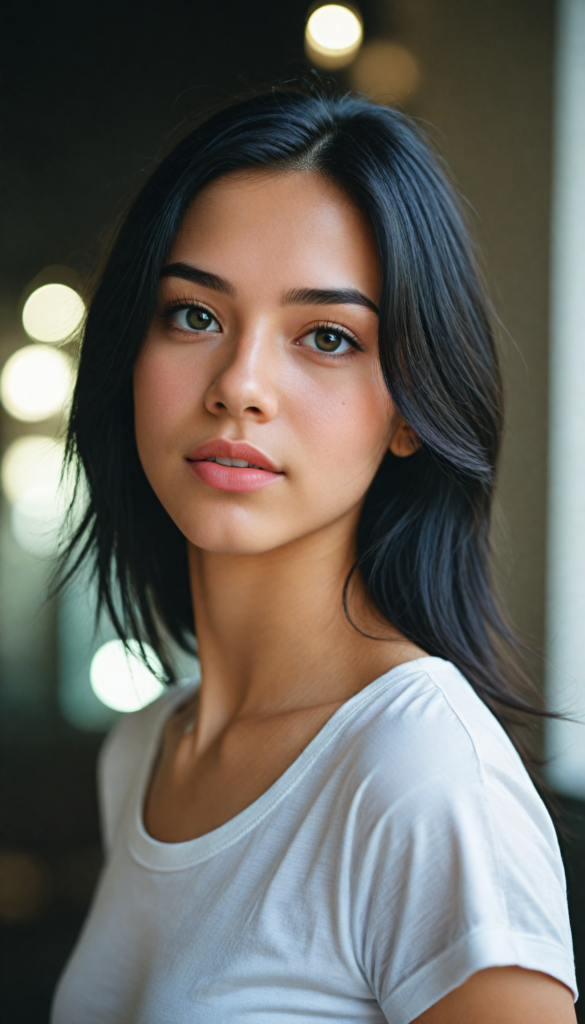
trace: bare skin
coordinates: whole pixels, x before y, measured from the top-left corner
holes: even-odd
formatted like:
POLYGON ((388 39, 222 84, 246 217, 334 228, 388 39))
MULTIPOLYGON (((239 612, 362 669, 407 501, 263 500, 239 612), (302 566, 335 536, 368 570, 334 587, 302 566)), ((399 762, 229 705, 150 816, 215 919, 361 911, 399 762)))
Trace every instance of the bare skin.
POLYGON ((572 994, 565 986, 548 975, 511 966, 488 969, 475 974, 463 985, 453 991, 416 1019, 412 1024, 571 1024, 575 1024, 576 1019, 572 994))
MULTIPOLYGON (((256 172, 227 176, 199 193, 184 221, 168 260, 171 272, 161 280, 159 305, 134 373, 136 438, 141 462, 152 487, 186 539, 202 675, 200 695, 180 708, 167 724, 144 808, 145 828, 162 842, 185 842, 219 827, 254 801, 277 780, 343 703, 390 668, 426 655, 383 620, 367 602, 358 576, 349 598, 353 619, 375 640, 353 629, 342 612, 342 585, 354 560, 356 527, 364 497, 387 449, 402 458, 416 450, 417 438, 395 408, 381 380, 377 352, 379 269, 373 241, 361 216, 340 190, 310 173, 269 174, 256 172), (197 478, 188 456, 200 445, 216 437, 253 444, 279 471, 271 485, 247 492, 223 491, 197 478), (322 349, 323 329, 342 337, 336 352, 322 349), (195 329, 180 306, 204 311, 195 329), (185 266, 216 276, 185 280, 185 266)), ((461 1020, 490 1024, 510 999, 510 1014, 497 1016, 498 1024, 561 1024, 576 1020, 568 991, 549 977, 509 967, 477 975, 419 1018, 427 1024, 461 1020)))

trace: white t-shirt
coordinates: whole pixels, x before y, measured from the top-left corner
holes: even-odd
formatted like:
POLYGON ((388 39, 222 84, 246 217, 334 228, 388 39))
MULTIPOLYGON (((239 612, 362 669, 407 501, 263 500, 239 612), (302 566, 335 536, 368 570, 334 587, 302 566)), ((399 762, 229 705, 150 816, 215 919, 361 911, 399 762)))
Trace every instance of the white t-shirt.
POLYGON ((166 845, 149 837, 142 822, 143 798, 166 719, 191 691, 175 688, 141 711, 125 717, 106 742, 100 761, 100 790, 107 861, 89 917, 58 988, 53 1009, 53 1024, 296 1024, 315 1021, 408 1023, 479 969, 514 964, 551 974, 576 992, 563 869, 553 825, 507 736, 461 674, 449 662, 429 657, 395 668, 363 689, 339 709, 278 781, 246 809, 216 830, 190 841, 166 845))

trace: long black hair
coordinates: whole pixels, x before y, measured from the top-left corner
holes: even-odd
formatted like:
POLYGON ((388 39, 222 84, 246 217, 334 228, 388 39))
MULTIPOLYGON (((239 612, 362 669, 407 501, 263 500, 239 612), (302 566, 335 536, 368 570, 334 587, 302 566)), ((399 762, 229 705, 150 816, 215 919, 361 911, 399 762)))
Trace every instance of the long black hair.
POLYGON ((298 88, 273 90, 222 110, 196 128, 166 157, 141 190, 120 228, 88 311, 68 435, 68 458, 76 460, 87 485, 88 504, 64 555, 64 580, 86 559, 93 564, 101 605, 106 607, 120 635, 150 642, 172 678, 168 637, 187 648, 193 642, 194 626, 184 538, 156 497, 140 465, 134 436, 132 370, 153 316, 161 272, 186 209, 202 186, 223 175, 244 168, 306 169, 334 180, 359 208, 373 231, 381 268, 379 351, 384 380, 394 403, 421 440, 417 453, 401 460, 387 453, 366 496, 357 534, 357 565, 372 600, 384 617, 428 653, 452 660, 505 725, 516 712, 535 710, 531 701, 517 690, 509 650, 514 641, 494 597, 490 577, 490 517, 503 424, 502 391, 491 312, 459 202, 428 142, 415 124, 402 113, 350 95, 328 95, 298 88))

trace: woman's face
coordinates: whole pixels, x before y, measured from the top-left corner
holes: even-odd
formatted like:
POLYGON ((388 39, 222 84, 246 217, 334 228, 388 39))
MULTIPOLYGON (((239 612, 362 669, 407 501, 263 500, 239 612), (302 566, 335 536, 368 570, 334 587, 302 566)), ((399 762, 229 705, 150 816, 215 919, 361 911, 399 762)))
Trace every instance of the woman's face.
POLYGON ((353 523, 369 486, 389 445, 400 455, 410 451, 407 428, 391 402, 381 378, 377 353, 379 268, 372 237, 360 213, 337 187, 315 174, 303 171, 286 173, 237 173, 216 181, 199 193, 183 221, 161 280, 157 310, 134 372, 135 427, 139 455, 148 479, 163 506, 189 541, 201 549, 232 554, 261 553, 324 529, 344 518, 353 523))

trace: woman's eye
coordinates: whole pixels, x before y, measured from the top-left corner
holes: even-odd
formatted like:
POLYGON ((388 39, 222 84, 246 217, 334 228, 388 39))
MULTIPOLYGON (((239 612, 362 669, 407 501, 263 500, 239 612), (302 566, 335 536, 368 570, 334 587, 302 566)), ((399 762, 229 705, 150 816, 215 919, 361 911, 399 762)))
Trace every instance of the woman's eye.
POLYGON ((178 326, 189 331, 202 331, 219 330, 219 326, 216 320, 210 312, 203 307, 193 306, 177 310, 172 316, 173 322, 178 326))
POLYGON ((310 347, 320 352, 327 353, 343 354, 354 347, 347 336, 340 331, 332 328, 323 327, 311 331, 305 338, 305 342, 310 347))

